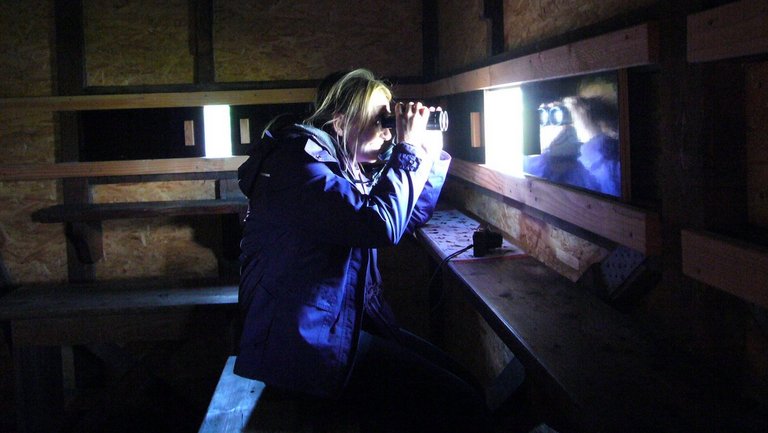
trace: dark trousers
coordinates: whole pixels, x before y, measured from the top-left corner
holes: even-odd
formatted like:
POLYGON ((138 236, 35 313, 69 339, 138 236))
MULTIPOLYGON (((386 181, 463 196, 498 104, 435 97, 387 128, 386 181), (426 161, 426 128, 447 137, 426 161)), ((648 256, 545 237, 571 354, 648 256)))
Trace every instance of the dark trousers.
POLYGON ((475 384, 463 369, 438 348, 425 340, 403 330, 397 330, 385 337, 381 334, 364 331, 360 335, 359 345, 345 396, 358 411, 361 424, 366 432, 397 432, 401 433, 418 432, 458 432, 467 433, 492 431, 481 388, 475 384))

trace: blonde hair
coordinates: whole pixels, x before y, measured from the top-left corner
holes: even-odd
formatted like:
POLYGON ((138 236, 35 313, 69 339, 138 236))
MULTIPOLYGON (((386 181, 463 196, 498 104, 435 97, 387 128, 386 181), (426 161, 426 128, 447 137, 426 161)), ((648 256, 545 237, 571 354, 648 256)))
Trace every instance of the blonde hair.
POLYGON ((306 119, 303 123, 332 132, 327 129, 333 127, 334 122, 341 121, 341 125, 335 125, 345 133, 336 142, 338 155, 345 169, 350 169, 354 163, 358 142, 351 143, 347 142, 348 130, 361 130, 372 123, 379 113, 370 109, 370 102, 375 92, 383 92, 386 97, 391 100, 392 92, 386 83, 376 78, 372 72, 366 69, 356 69, 344 74, 328 88, 322 88, 318 95, 316 108, 313 114, 306 119))

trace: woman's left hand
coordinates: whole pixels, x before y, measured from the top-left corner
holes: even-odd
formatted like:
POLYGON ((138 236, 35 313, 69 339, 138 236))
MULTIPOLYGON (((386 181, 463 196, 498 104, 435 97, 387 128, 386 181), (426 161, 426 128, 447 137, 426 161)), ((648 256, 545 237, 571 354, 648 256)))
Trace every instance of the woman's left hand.
POLYGON ((397 120, 397 133, 398 141, 407 143, 424 149, 431 158, 437 159, 442 149, 437 146, 429 145, 430 140, 426 140, 426 128, 430 112, 437 110, 433 107, 426 106, 419 102, 410 102, 406 104, 402 103, 398 103, 395 108, 395 113, 397 120))

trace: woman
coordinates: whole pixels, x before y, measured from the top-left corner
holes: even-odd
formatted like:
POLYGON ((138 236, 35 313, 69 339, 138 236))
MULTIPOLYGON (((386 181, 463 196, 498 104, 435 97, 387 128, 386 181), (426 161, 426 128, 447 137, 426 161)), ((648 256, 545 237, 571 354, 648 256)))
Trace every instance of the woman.
POLYGON ((303 123, 269 132, 239 170, 240 187, 250 200, 242 240, 240 302, 245 321, 234 372, 280 389, 329 399, 344 398, 361 404, 376 425, 404 431, 434 427, 443 432, 457 425, 452 416, 458 413, 478 426, 468 413, 482 412, 475 390, 441 362, 440 352, 397 327, 381 296, 381 280, 376 261, 376 248, 397 244, 402 236, 430 219, 451 159, 439 146, 427 142, 425 130, 430 109, 419 103, 395 104, 397 143, 388 161, 375 176, 368 176, 360 164, 375 163, 384 143, 392 139, 392 131, 381 127, 380 118, 390 113, 391 90, 366 70, 356 70, 343 75, 323 90, 315 112, 303 123), (393 410, 403 417, 375 416, 393 410))

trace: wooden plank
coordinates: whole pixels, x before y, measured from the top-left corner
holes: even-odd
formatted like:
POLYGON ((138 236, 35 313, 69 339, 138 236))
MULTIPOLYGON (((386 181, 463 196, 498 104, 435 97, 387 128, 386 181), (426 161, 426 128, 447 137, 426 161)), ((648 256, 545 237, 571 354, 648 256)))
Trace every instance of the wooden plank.
POLYGON ((62 204, 40 209, 32 213, 31 217, 33 221, 44 223, 99 221, 114 219, 137 218, 146 218, 164 216, 239 214, 245 211, 248 205, 247 201, 240 199, 206 199, 204 200, 184 200, 145 202, 107 203, 82 203, 62 204))
POLYGON ((11 323, 13 343, 19 346, 42 345, 73 345, 115 342, 175 340, 186 338, 191 330, 201 319, 198 312, 192 307, 177 307, 163 311, 129 312, 101 315, 74 315, 66 317, 37 318, 25 320, 15 320, 11 323))
MULTIPOLYGON (((591 294, 530 257, 513 259, 488 259, 447 263, 448 267, 460 281, 479 311, 525 366, 527 371, 541 372, 557 386, 561 395, 571 403, 569 416, 586 431, 610 431, 665 432, 678 431, 676 421, 695 422, 694 411, 688 411, 684 395, 662 379, 654 367, 660 361, 655 359, 656 345, 641 327, 591 294)), ((441 259, 452 251, 441 251, 437 239, 448 236, 445 226, 418 230, 418 238, 441 259)))
POLYGON ((704 62, 765 53, 768 52, 768 4, 763 0, 742 0, 688 16, 687 25, 687 58, 689 62, 704 62))
POLYGON ((654 255, 659 253, 661 244, 660 221, 656 214, 608 199, 601 198, 595 195, 568 189, 535 179, 517 177, 501 173, 481 165, 453 158, 449 174, 473 183, 489 190, 578 226, 603 237, 641 252, 646 255, 654 255))
POLYGON ((472 91, 481 89, 563 77, 657 63, 659 52, 659 46, 656 25, 652 23, 647 23, 537 53, 498 63, 432 82, 424 86, 425 96, 432 97, 472 91))
POLYGON ((182 158, 142 160, 85 162, 43 163, 15 164, 0 164, 0 181, 22 181, 86 177, 123 176, 209 172, 234 172, 246 160, 247 156, 235 156, 223 158, 182 158))
POLYGON ((315 95, 315 88, 287 88, 285 89, 266 89, 226 91, 159 93, 128 94, 36 97, 0 98, 0 111, 11 110, 35 110, 68 111, 117 109, 144 108, 187 107, 224 104, 233 105, 281 104, 313 102, 315 95))
POLYGON ((232 306, 238 303, 238 288, 237 281, 226 280, 150 278, 135 280, 106 280, 77 284, 44 284, 23 286, 3 297, 0 306, 0 320, 10 321, 15 320, 45 319, 61 317, 127 314, 131 312, 165 311, 179 307, 211 306, 215 305, 232 306))
POLYGON ((682 230, 681 234, 682 252, 682 268, 685 275, 715 287, 768 309, 768 248, 741 241, 709 232, 690 230, 682 230))
POLYGON ((265 384, 259 381, 249 379, 235 375, 233 371, 236 358, 231 355, 227 360, 207 410, 205 418, 198 433, 214 433, 227 432, 232 433, 245 431, 249 421, 264 390, 265 384))

